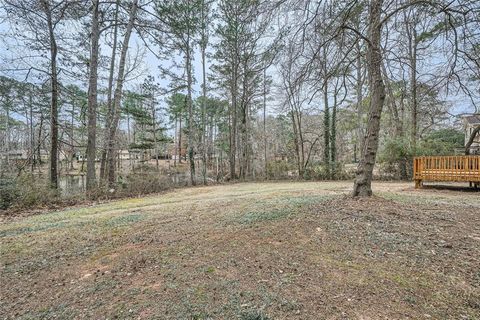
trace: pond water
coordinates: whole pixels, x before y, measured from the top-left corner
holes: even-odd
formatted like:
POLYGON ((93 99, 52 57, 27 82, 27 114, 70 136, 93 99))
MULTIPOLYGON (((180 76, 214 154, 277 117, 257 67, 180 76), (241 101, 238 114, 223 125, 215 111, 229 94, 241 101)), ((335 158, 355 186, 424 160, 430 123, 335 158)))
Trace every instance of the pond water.
POLYGON ((61 189, 61 192, 63 196, 70 195, 68 196, 84 193, 86 189, 86 177, 83 175, 68 175, 66 176, 61 176, 59 180, 59 185, 61 189))
MULTIPOLYGON (((85 175, 68 175, 64 176, 60 176, 59 183, 61 190, 61 194, 64 196, 69 196, 83 194, 86 190, 86 179, 85 175)), ((184 186, 188 184, 190 180, 190 177, 188 173, 176 173, 174 174, 170 174, 169 176, 174 186, 184 186)), ((197 181, 201 181, 201 176, 196 176, 197 181)))

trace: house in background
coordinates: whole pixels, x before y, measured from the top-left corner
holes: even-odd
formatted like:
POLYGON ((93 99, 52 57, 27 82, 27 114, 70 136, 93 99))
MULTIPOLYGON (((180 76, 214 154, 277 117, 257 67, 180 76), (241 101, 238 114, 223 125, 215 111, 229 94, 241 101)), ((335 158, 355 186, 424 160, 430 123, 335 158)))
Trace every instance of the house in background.
POLYGON ((14 150, 11 150, 7 152, 3 152, 1 155, 2 160, 3 159, 16 160, 26 160, 29 158, 28 151, 27 149, 18 149, 14 150))
MULTIPOLYGON (((471 115, 467 115, 463 117, 464 124, 465 140, 465 145, 466 145, 473 131, 476 127, 480 125, 480 114, 473 114, 471 115)), ((470 148, 470 154, 480 154, 480 134, 477 134, 470 148)))
MULTIPOLYGON (((173 143, 168 143, 166 147, 166 152, 169 158, 170 159, 174 160, 178 160, 179 159, 179 155, 178 144, 171 142, 173 143)), ((186 161, 187 157, 186 141, 183 142, 185 143, 181 146, 180 155, 181 159, 186 161)))
POLYGON ((119 150, 118 151, 118 156, 120 160, 130 160, 134 159, 134 158, 131 152, 127 149, 121 149, 119 150))

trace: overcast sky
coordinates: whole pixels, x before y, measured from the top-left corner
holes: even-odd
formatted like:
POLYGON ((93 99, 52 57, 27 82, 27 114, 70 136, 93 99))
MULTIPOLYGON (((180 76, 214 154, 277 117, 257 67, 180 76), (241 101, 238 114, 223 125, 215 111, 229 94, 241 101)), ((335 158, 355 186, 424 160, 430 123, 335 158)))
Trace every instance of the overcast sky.
MULTIPOLYGON (((172 60, 159 60, 151 51, 144 48, 144 43, 138 36, 133 34, 130 44, 130 54, 133 54, 138 48, 144 52, 144 56, 141 71, 134 79, 130 79, 126 85, 126 89, 131 89, 143 82, 147 75, 153 75, 158 83, 164 88, 169 88, 169 80, 160 78, 159 65, 169 68, 172 64, 172 60)), ((31 53, 13 39, 2 37, 3 44, 0 48, 0 56, 2 59, 0 67, 0 75, 9 76, 22 81, 25 77, 25 71, 16 72, 9 69, 14 69, 17 63, 10 62, 20 56, 29 56, 31 53)), ((473 104, 462 92, 459 92, 452 87, 448 96, 444 95, 444 99, 453 106, 452 110, 452 114, 471 113, 475 111, 473 104)), ((201 94, 201 85, 202 73, 200 54, 197 49, 194 62, 194 69, 196 81, 194 88, 196 97, 201 94)), ((70 75, 61 75, 61 79, 64 84, 74 83, 86 90, 86 80, 76 79, 70 75)), ((268 112, 273 113, 279 103, 275 97, 276 90, 272 87, 271 96, 268 105, 268 112)), ((8 30, 8 25, 4 22, 0 24, 0 34, 5 34, 8 30)), ((274 83, 277 82, 275 68, 271 67, 267 73, 273 77, 274 83)), ((111 49, 104 45, 101 49, 102 55, 109 56, 111 49)), ((34 72, 29 76, 29 81, 37 82, 34 72)), ((154 46, 149 46, 152 51, 157 52, 158 48, 154 46)), ((424 68, 429 68, 429 62, 423 62, 424 68)), ((160 97, 159 102, 164 106, 164 99, 160 97)), ((106 77, 106 70, 102 70, 102 76, 106 77)), ((210 66, 211 61, 207 61, 207 71, 210 66)), ((105 86, 105 80, 99 84, 105 86)), ((175 59, 182 59, 178 55, 175 59)), ((316 104, 314 99, 311 104, 316 104)), ((443 59, 440 56, 436 59, 443 59)))

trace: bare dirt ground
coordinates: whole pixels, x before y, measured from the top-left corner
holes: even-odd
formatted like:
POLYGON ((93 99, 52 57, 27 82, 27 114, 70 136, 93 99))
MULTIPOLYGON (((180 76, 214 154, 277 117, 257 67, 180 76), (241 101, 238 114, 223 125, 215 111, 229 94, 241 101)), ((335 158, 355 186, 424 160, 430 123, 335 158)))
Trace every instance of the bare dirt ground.
POLYGON ((480 319, 480 193, 441 189, 414 190, 411 183, 374 183, 376 196, 370 199, 353 199, 348 196, 352 184, 348 182, 284 182, 280 183, 252 183, 183 189, 166 194, 7 220, 0 223, 0 319, 319 319, 480 319))

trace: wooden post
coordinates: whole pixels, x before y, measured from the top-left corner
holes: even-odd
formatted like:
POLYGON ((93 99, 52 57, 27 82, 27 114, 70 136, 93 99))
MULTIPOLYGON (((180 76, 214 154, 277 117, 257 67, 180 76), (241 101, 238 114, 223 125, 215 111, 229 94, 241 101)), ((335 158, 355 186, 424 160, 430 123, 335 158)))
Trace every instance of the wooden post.
POLYGON ((415 189, 421 189, 423 186, 422 180, 420 179, 416 179, 415 182, 415 189))

